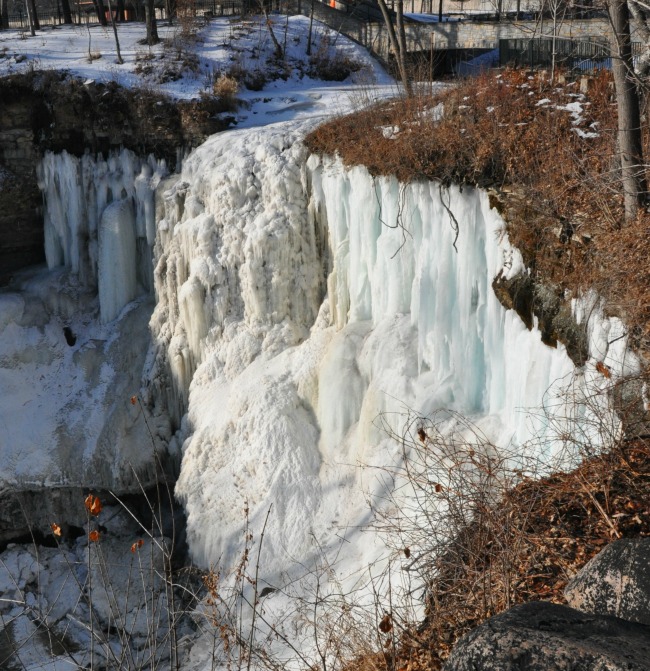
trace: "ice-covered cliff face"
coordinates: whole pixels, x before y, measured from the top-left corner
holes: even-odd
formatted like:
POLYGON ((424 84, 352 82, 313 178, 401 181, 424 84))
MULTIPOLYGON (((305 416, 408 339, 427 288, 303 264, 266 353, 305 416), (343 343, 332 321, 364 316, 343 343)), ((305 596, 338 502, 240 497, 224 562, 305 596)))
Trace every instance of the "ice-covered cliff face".
MULTIPOLYGON (((143 160, 124 150, 105 159, 88 156, 79 159, 69 155, 46 155, 39 169, 39 181, 44 193, 46 255, 49 270, 35 269, 16 276, 13 286, 0 292, 0 489, 5 495, 14 492, 42 492, 45 487, 58 493, 43 497, 32 508, 32 522, 45 529, 65 512, 67 522, 78 524, 86 518, 77 487, 110 488, 121 492, 139 490, 138 480, 147 486, 156 478, 153 451, 140 406, 129 403, 130 396, 138 393, 150 339, 148 322, 152 309, 152 247, 154 240, 154 191, 165 165, 143 160)), ((0 537, 24 523, 22 514, 3 499, 0 517, 0 537)), ((149 419, 154 432, 168 439, 170 426, 163 415, 149 419)))
POLYGON ((270 504, 274 504, 265 538, 263 572, 271 582, 294 560, 304 561, 348 539, 344 552, 352 564, 363 567, 380 552, 376 541, 358 531, 369 518, 368 502, 383 494, 378 470, 399 460, 399 449, 385 429, 400 433, 408 410, 423 414, 447 407, 471 416, 494 441, 520 443, 544 428, 544 420, 527 417, 525 407, 539 408, 547 391, 573 374, 573 366, 562 346, 552 350, 541 343, 539 332, 527 330, 516 314, 501 307, 490 287, 495 274, 524 272, 520 257, 503 236, 502 222, 482 192, 423 183, 403 186, 393 179, 373 179, 362 167, 345 171, 337 160, 308 158, 295 130, 280 126, 214 137, 192 154, 175 185, 168 184, 158 224, 155 280, 158 303, 151 322, 159 345, 157 365, 167 371, 174 386, 169 401, 178 409, 189 408, 182 432, 184 457, 176 492, 187 508, 190 549, 200 565, 230 561, 241 541, 245 507, 249 507, 251 528, 259 530, 270 504))
POLYGON ((45 204, 44 222, 46 259, 49 269, 64 266, 84 285, 98 288, 101 320, 105 324, 115 319, 125 305, 141 294, 152 289, 151 258, 155 235, 154 189, 167 172, 163 161, 141 159, 128 149, 112 153, 105 159, 86 154, 80 159, 66 153, 58 154, 47 153, 38 168, 39 186, 43 192, 45 204))

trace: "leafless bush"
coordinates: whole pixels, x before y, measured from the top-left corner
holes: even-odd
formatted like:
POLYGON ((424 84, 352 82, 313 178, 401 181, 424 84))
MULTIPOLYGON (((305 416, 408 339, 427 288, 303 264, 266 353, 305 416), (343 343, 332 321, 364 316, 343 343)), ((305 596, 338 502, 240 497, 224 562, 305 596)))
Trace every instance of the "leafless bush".
POLYGON ((229 78, 233 79, 250 90, 255 91, 261 91, 269 78, 269 73, 260 67, 248 67, 240 62, 236 62, 231 65, 226 74, 229 78))
POLYGON ((650 485, 650 444, 645 440, 624 435, 625 411, 619 404, 619 416, 611 412, 619 384, 631 384, 634 380, 592 382, 585 387, 581 373, 550 392, 537 423, 544 431, 525 445, 500 447, 493 444, 467 418, 445 411, 428 418, 410 415, 400 436, 390 430, 391 423, 384 417, 383 426, 402 446, 401 462, 380 472, 389 497, 375 508, 377 527, 409 573, 425 589, 426 617, 422 624, 401 637, 399 655, 418 660, 419 668, 440 668, 457 639, 479 623, 517 603, 541 598, 563 603, 562 591, 569 578, 607 542, 625 535, 638 535, 650 528, 650 510, 644 505, 650 485))
POLYGON ((238 90, 238 84, 235 79, 227 75, 221 74, 214 83, 213 88, 214 95, 226 106, 235 109, 237 104, 236 97, 238 90))

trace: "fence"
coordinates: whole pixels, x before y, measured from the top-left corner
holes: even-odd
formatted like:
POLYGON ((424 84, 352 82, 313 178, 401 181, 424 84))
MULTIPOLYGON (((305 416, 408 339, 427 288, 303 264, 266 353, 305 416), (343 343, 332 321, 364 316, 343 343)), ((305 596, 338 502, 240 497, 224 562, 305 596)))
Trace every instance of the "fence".
MULTIPOLYGON (((528 67, 541 67, 554 65, 583 71, 611 67, 611 51, 608 41, 601 36, 576 40, 556 37, 555 40, 551 37, 524 39, 500 39, 499 44, 499 58, 501 66, 510 65, 528 67)), ((642 44, 634 42, 632 46, 634 56, 641 52, 642 44)))
MULTIPOLYGON (((242 14, 242 0, 194 0, 192 4, 198 16, 230 16, 242 14)), ((41 27, 63 25, 63 14, 59 3, 37 6, 37 17, 41 27)), ((24 5, 18 5, 14 4, 13 11, 8 12, 8 28, 18 30, 28 30, 30 25, 24 5)), ((87 19, 93 24, 97 19, 93 9, 88 7, 88 3, 84 2, 84 6, 71 2, 71 6, 73 22, 77 24, 85 24, 87 19)), ((144 21, 144 8, 140 7, 140 18, 135 18, 139 15, 132 6, 126 3, 128 20, 139 20, 144 21)), ((166 8, 162 5, 157 5, 156 10, 157 19, 162 20, 167 18, 166 8)))

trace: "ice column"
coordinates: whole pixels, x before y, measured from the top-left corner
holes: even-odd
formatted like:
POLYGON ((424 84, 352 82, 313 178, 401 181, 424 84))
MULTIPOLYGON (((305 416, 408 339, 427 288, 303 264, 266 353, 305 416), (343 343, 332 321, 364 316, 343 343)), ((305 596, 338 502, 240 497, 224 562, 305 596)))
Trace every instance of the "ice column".
POLYGON ((105 312, 102 307, 102 318, 105 322, 114 311, 118 294, 131 301, 138 293, 153 291, 152 250, 155 238, 154 190, 166 172, 165 162, 153 158, 141 159, 128 149, 109 153, 107 158, 86 153, 83 157, 75 157, 64 151, 60 154, 46 153, 37 170, 39 184, 45 201, 44 230, 46 259, 49 268, 64 266, 77 276, 82 285, 95 288, 100 282, 100 275, 104 274, 103 284, 104 304, 113 306, 105 312), (106 255, 103 269, 98 266, 103 226, 110 228, 112 243, 103 251, 107 255, 109 247, 116 265, 110 269, 106 255), (117 279, 118 267, 122 273, 111 299, 107 298, 107 278, 117 279), (131 205, 117 208, 106 213, 113 203, 128 200, 131 205), (120 265, 128 259, 134 266, 128 270, 120 265), (132 287, 125 292, 127 283, 132 287), (118 230, 126 237, 121 239, 118 230))
POLYGON ((101 322, 106 323, 112 321, 120 312, 124 306, 135 298, 137 294, 136 271, 136 249, 135 218, 131 198, 112 202, 102 213, 99 232, 98 281, 101 322))

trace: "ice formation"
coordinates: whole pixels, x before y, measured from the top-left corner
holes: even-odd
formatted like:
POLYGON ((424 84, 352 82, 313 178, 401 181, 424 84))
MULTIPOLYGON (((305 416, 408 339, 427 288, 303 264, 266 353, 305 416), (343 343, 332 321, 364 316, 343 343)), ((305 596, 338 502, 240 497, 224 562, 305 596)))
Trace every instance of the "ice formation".
POLYGON ((79 159, 67 153, 55 154, 47 152, 38 169, 39 185, 44 194, 45 208, 44 224, 46 261, 50 269, 63 266, 71 271, 83 285, 99 286, 100 312, 103 324, 112 321, 124 306, 137 296, 152 289, 151 262, 155 231, 154 189, 166 172, 165 163, 151 157, 144 161, 127 149, 111 153, 106 160, 88 153, 79 159))
MULTIPOLYGON (((162 181, 164 167, 124 151, 106 160, 47 155, 39 172, 46 203, 46 248, 49 270, 26 274, 16 291, 0 294, 0 380, 5 398, 1 410, 3 467, 1 486, 24 488, 101 486, 126 489, 151 471, 150 439, 140 404, 129 404, 145 367, 144 391, 156 440, 182 448, 183 458, 176 493, 186 509, 191 555, 200 566, 236 564, 246 526, 258 535, 271 508, 259 570, 262 584, 279 585, 296 568, 320 562, 335 568, 339 581, 377 560, 384 551, 381 537, 364 531, 386 492, 382 476, 400 461, 399 435, 408 416, 428 415, 443 407, 467 415, 494 443, 522 445, 536 435, 535 448, 553 454, 557 427, 538 409, 559 412, 561 427, 580 424, 588 439, 600 440, 589 416, 610 417, 608 407, 580 402, 565 408, 555 400, 568 390, 582 401, 590 386, 606 384, 595 363, 605 361, 616 376, 632 370, 634 361, 624 358, 626 340, 618 322, 605 320, 594 297, 575 302, 576 318, 588 321, 593 358, 577 374, 563 347, 545 347, 536 328, 528 331, 514 311, 504 310, 490 287, 495 276, 526 273, 520 254, 508 244, 500 218, 483 192, 422 182, 405 186, 390 178, 373 178, 363 167, 345 169, 337 159, 310 157, 301 140, 311 121, 211 137, 185 161, 182 174, 162 181), (151 288, 157 301, 149 325, 154 340, 146 361, 151 288)), ((191 668, 201 668, 202 646, 196 645, 191 668)))
MULTIPOLYGON (((376 470, 398 460, 398 448, 388 432, 401 433, 408 411, 424 415, 446 407, 470 416, 495 442, 519 444, 547 430, 545 417, 527 415, 525 408, 538 408, 565 383, 581 389, 586 376, 573 377, 574 367, 561 344, 556 350, 543 345, 537 330, 528 331, 514 311, 505 311, 490 288, 498 271, 510 276, 525 270, 519 253, 508 245, 501 220, 481 191, 421 183, 405 186, 390 178, 372 178, 364 168, 344 169, 337 159, 308 158, 295 125, 216 136, 190 155, 176 184, 167 184, 160 211, 155 278, 157 303, 151 324, 159 347, 156 366, 164 368, 173 386, 169 401, 179 414, 188 409, 180 436, 185 442, 177 493, 187 509, 190 549, 199 565, 233 561, 241 541, 245 506, 250 510, 250 527, 259 530, 270 504, 273 508, 265 541, 264 577, 273 582, 295 557, 302 561, 339 544, 341 536, 357 539, 345 548, 350 565, 367 565, 379 552, 376 540, 360 539, 359 529, 368 519, 368 501, 383 494, 376 470)), ((551 440, 541 449, 553 452, 551 440)))
MULTIPOLYGON (((141 159, 124 150, 106 158, 47 154, 38 170, 45 203, 45 244, 49 270, 33 269, 16 277, 13 286, 0 292, 0 384, 2 399, 0 406, 0 445, 2 457, 0 488, 4 493, 23 492, 31 522, 43 530, 65 510, 68 522, 76 524, 85 519, 79 487, 93 487, 126 491, 139 490, 138 480, 148 486, 156 477, 153 450, 140 405, 130 405, 129 398, 138 393, 150 338, 148 322, 152 309, 152 250, 155 234, 154 191, 165 165, 141 159), (52 493, 48 496, 38 495, 45 487, 52 493)), ((4 497, 0 517, 0 538, 5 529, 25 525, 24 514, 4 497)), ((150 417, 153 433, 168 439, 171 430, 165 416, 150 417)))

